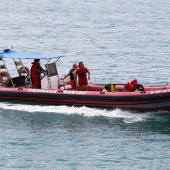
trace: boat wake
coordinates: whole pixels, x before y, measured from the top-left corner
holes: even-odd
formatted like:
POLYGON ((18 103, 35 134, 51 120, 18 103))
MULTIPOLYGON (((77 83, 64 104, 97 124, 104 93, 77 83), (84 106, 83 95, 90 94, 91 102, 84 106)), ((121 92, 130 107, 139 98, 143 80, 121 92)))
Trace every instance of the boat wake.
POLYGON ((82 107, 77 107, 71 106, 73 107, 63 106, 51 106, 33 105, 14 104, 8 103, 1 103, 0 108, 1 112, 3 110, 5 110, 5 112, 8 112, 8 110, 12 110, 21 112, 25 112, 34 114, 41 113, 45 114, 47 113, 56 114, 75 115, 79 115, 85 117, 96 117, 113 118, 121 118, 126 123, 132 123, 140 121, 140 122, 145 120, 154 113, 146 112, 148 113, 140 113, 125 111, 119 110, 121 109, 109 110, 103 109, 89 108, 84 106, 82 107))

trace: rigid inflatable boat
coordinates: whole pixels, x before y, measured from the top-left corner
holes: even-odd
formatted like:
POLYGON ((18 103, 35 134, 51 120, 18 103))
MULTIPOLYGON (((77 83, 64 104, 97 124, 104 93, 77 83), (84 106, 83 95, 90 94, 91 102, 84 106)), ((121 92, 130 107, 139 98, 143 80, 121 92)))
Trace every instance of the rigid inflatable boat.
POLYGON ((57 69, 56 62, 65 55, 49 56, 43 56, 35 55, 23 54, 13 51, 9 49, 6 49, 1 51, 0 58, 0 100, 2 101, 25 102, 39 104, 56 105, 79 106, 95 107, 99 108, 114 109, 118 108, 124 110, 147 111, 156 111, 163 110, 170 111, 170 85, 154 86, 143 86, 138 83, 136 79, 131 82, 126 84, 95 84, 91 83, 88 85, 88 89, 72 90, 68 82, 64 82, 60 80, 59 75, 57 69), (43 59, 47 61, 44 67, 46 71, 46 73, 41 80, 41 89, 34 88, 30 77, 30 73, 28 68, 24 65, 22 61, 24 59, 43 59), (7 66, 6 61, 11 59, 14 63, 14 67, 18 71, 18 76, 12 76, 9 72, 7 66))

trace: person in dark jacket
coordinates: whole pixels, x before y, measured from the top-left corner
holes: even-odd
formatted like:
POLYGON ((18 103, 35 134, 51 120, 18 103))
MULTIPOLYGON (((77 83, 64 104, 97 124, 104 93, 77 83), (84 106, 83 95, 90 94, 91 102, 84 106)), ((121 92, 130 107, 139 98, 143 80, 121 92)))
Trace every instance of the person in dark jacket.
POLYGON ((76 83, 74 79, 74 74, 73 74, 77 68, 77 64, 73 64, 73 68, 71 69, 67 75, 65 75, 63 79, 61 80, 63 80, 69 76, 70 76, 70 84, 73 90, 76 90, 76 83))

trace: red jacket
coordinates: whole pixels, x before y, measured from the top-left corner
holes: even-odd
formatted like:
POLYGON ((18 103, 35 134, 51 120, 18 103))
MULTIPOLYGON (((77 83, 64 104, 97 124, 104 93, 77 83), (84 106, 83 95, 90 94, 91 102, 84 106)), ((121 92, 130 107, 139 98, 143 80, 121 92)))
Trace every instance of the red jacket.
POLYGON ((41 86, 41 81, 40 77, 41 73, 37 71, 39 68, 36 64, 33 64, 31 68, 31 77, 33 84, 36 88, 40 88, 41 86))

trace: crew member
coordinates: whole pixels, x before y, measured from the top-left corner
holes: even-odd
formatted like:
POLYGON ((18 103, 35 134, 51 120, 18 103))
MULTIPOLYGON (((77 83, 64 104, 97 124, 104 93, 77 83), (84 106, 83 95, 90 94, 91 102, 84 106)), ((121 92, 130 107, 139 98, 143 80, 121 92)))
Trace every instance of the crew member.
POLYGON ((34 62, 32 63, 31 72, 31 76, 32 82, 35 88, 41 88, 41 79, 40 76, 41 78, 41 73, 44 73, 45 71, 41 66, 39 62, 41 60, 39 59, 34 59, 34 62))
POLYGON ((81 90, 84 85, 87 89, 88 85, 87 76, 88 73, 88 80, 90 80, 90 73, 88 69, 84 66, 83 62, 79 62, 79 66, 74 73, 74 77, 75 83, 78 75, 78 79, 79 87, 81 90))
POLYGON ((63 80, 69 76, 70 76, 70 84, 73 90, 76 90, 76 84, 74 80, 74 75, 73 74, 77 68, 77 64, 73 64, 73 67, 66 76, 64 76, 63 80))

